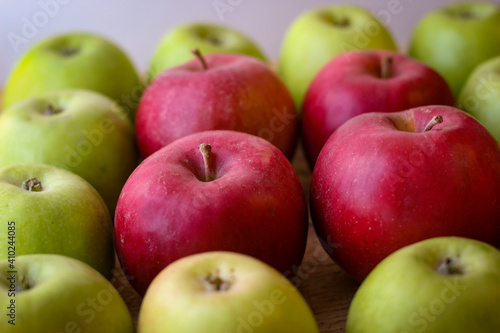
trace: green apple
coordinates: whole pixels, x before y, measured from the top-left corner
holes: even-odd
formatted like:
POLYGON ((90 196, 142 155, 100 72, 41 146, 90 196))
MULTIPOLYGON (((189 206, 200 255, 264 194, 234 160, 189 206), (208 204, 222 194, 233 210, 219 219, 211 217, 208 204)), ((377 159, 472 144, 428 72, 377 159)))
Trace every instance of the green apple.
POLYGON ((7 243, 12 240, 16 255, 43 253, 60 254, 78 259, 90 265, 107 277, 111 278, 115 264, 112 218, 103 200, 94 188, 82 178, 66 170, 43 164, 18 164, 0 168, 0 202, 0 215, 2 219, 0 233, 0 244, 4 244, 5 251, 0 251, 0 259, 8 259, 7 243))
POLYGON ((128 113, 132 116, 140 97, 143 87, 140 82, 137 73, 127 55, 116 45, 100 36, 81 33, 69 33, 47 39, 37 44, 27 51, 18 61, 11 72, 5 86, 3 105, 4 109, 27 98, 44 92, 65 89, 86 89, 99 92, 120 103, 128 113))
POLYGON ((500 299, 500 251, 492 246, 476 240, 457 237, 438 237, 412 244, 395 252, 379 263, 363 282, 353 298, 348 314, 346 326, 346 333, 368 333, 372 332, 397 333, 415 333, 419 332, 434 333, 452 332, 457 333, 468 333, 472 332, 493 333, 500 333, 500 317, 497 312, 500 299))
POLYGON ((61 90, 38 95, 16 104, 2 111, 0 115, 0 167, 25 162, 55 165, 73 172, 84 178, 100 193, 112 214, 122 187, 130 174, 134 169, 138 160, 132 124, 120 107, 106 96, 91 91, 79 90, 61 90))
POLYGON ((125 303, 113 285, 94 269, 79 260, 55 254, 36 254, 32 255, 21 255, 10 261, 5 260, 0 263, 0 305, 3 314, 0 323, 0 332, 5 333, 61 332, 68 333, 134 333, 134 327, 130 313, 125 303))
POLYGON ((278 66, 281 76, 291 92, 296 104, 297 110, 301 109, 302 101, 311 82, 317 73, 330 59, 343 52, 352 50, 379 49, 396 50, 397 47, 390 33, 383 24, 368 11, 363 8, 352 5, 333 5, 312 10, 303 14, 296 19, 289 28, 282 45, 278 66))
POLYGON ((500 55, 480 64, 475 68, 466 81, 461 91, 457 101, 459 108, 469 113, 482 123, 493 135, 500 142, 500 55))
POLYGON ((500 5, 490 2, 474 1, 469 2, 461 2, 449 4, 424 16, 417 25, 414 30, 409 49, 409 55, 433 68, 443 76, 457 97, 461 88, 468 76, 476 66, 490 58, 500 54, 500 5))
POLYGON ((226 26, 207 23, 190 23, 184 25, 178 26, 167 33, 161 40, 158 45, 150 62, 148 73, 148 81, 150 81, 164 70, 184 63, 194 58, 191 50, 198 49, 202 54, 217 53, 236 53, 243 54, 255 57, 266 62, 266 58, 257 45, 251 39, 240 32, 226 26))
POLYGON ((169 265, 158 274, 147 290, 139 313, 138 326, 138 333, 161 332, 203 332, 208 333, 231 332, 275 333, 280 332, 294 332, 309 333, 318 332, 318 328, 312 312, 300 293, 287 279, 276 270, 264 263, 250 256, 229 252, 205 252, 180 259, 169 265))

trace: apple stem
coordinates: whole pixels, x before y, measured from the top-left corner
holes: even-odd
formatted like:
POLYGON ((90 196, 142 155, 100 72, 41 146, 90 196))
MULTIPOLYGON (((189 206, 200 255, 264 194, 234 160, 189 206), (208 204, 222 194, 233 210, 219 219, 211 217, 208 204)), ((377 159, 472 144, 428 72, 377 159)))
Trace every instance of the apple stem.
POLYGON ((62 108, 58 108, 53 106, 52 104, 48 104, 46 109, 45 111, 45 115, 49 115, 48 116, 56 114, 62 112, 62 108))
POLYGON ((445 257, 440 263, 435 270, 439 273, 443 275, 458 275, 463 274, 463 271, 461 266, 459 265, 458 258, 453 258, 445 257))
POLYGON ((215 291, 225 291, 229 289, 231 285, 231 281, 230 280, 226 280, 221 277, 217 274, 216 275, 210 274, 207 276, 205 276, 204 281, 206 282, 206 286, 208 290, 215 291))
POLYGON ((38 192, 42 191, 42 185, 40 181, 35 178, 32 178, 27 180, 22 183, 22 188, 25 190, 32 192, 38 192))
POLYGON ((430 131, 435 125, 443 122, 443 117, 440 115, 435 115, 431 120, 425 127, 423 131, 426 132, 426 131, 430 131))
POLYGON ((393 59, 392 57, 383 57, 381 61, 381 77, 382 79, 386 79, 391 77, 391 70, 393 59))
POLYGON ((207 64, 204 58, 199 49, 195 48, 197 49, 192 50, 192 52, 200 61, 204 70, 207 70, 208 68, 207 64))
POLYGON ((215 179, 214 173, 211 167, 211 146, 208 144, 204 143, 199 145, 199 149, 203 156, 204 164, 205 178, 206 183, 215 179))

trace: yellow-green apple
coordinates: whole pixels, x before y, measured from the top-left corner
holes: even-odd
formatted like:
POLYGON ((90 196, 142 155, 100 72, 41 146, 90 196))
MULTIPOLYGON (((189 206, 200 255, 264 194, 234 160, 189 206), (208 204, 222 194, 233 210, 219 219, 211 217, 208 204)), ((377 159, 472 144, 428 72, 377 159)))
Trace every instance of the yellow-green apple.
POLYGON ((418 242, 395 252, 385 259, 371 272, 355 294, 349 309, 346 326, 346 333, 384 332, 389 333, 409 333, 426 332, 431 333, 454 332, 458 333, 481 332, 495 333, 500 331, 500 320, 496 306, 500 297, 500 251, 488 244, 467 238, 455 237, 439 237, 418 242))
POLYGON ((336 5, 318 8, 302 14, 294 21, 288 29, 283 42, 278 65, 280 74, 292 94, 298 111, 300 111, 303 99, 310 84, 316 74, 329 60, 343 52, 352 50, 377 49, 397 50, 397 46, 388 30, 372 13, 361 7, 353 5, 336 5))
POLYGON ((296 145, 299 123, 291 95, 282 81, 266 64, 255 58, 238 54, 209 54, 203 57, 199 51, 194 51, 196 57, 191 61, 163 72, 148 86, 140 101, 135 122, 138 144, 143 156, 147 156, 177 139, 193 133, 208 130, 235 130, 263 137, 278 147, 288 158, 292 158, 296 145))
POLYGON ((53 165, 66 169, 83 177, 100 193, 111 212, 113 212, 121 189, 126 180, 137 164, 137 151, 134 136, 133 126, 121 108, 109 98, 95 92, 83 90, 61 90, 38 95, 16 104, 3 111, 0 117, 0 167, 20 163, 40 163, 53 165))
POLYGON ((298 178, 289 161, 276 147, 259 137, 240 132, 219 130, 196 133, 177 140, 145 159, 130 176, 121 193, 115 215, 115 234, 117 254, 127 276, 133 277, 131 284, 142 295, 152 280, 163 268, 181 257, 207 251, 233 251, 253 256, 265 262, 287 275, 293 276, 301 262, 305 249, 308 223, 306 199, 298 178))
POLYGON ((482 1, 463 1, 446 5, 425 15, 415 27, 410 43, 409 55, 427 64, 439 72, 448 82, 457 97, 464 83, 468 76, 476 66, 490 58, 500 54, 500 7, 498 3, 482 1))
POLYGON ((125 303, 120 295, 110 282, 90 266, 78 260, 60 255, 52 254, 17 255, 14 261, 1 260, 0 264, 0 304, 3 314, 0 323, 0 331, 4 333, 60 332, 97 333, 134 333, 134 326, 130 313, 125 303))
POLYGON ((399 112, 387 113, 372 112, 356 116, 339 127, 330 137, 319 156, 313 172, 310 197, 312 219, 321 243, 337 264, 358 281, 362 281, 371 270, 386 256, 402 247, 427 238, 442 236, 459 236, 472 238, 500 247, 500 149, 498 143, 485 127, 467 113, 448 106, 425 106, 399 112))
POLYGON ((3 109, 25 99, 45 92, 64 89, 85 89, 99 92, 120 103, 129 114, 133 115, 141 93, 143 89, 133 65, 125 53, 115 44, 101 36, 87 33, 69 33, 49 38, 37 44, 27 51, 18 61, 12 70, 6 83, 3 99, 3 109))
POLYGON ((231 332, 242 332, 265 333, 288 332, 315 333, 319 332, 315 319, 310 308, 298 290, 280 273, 266 264, 252 257, 237 253, 219 251, 192 255, 178 260, 161 271, 149 287, 141 305, 138 323, 138 333, 169 332, 204 332, 208 333, 231 332))
POLYGON ((457 100, 458 107, 469 113, 482 123, 493 135, 500 142, 500 53, 499 56, 489 59, 475 68, 466 81, 457 100))
MULTIPOLYGON (((64 255, 78 259, 87 263, 107 277, 111 278, 115 263, 113 232, 113 225, 110 213, 101 197, 91 185, 80 177, 68 171, 52 166, 40 164, 20 164, 5 167, 0 169, 0 198, 3 203, 0 207, 0 215, 3 219, 0 234, 0 241, 6 246, 9 241, 16 255, 43 253, 64 255)), ((0 251, 0 259, 7 259, 11 253, 7 251, 0 251)))
POLYGON ((303 104, 302 115, 302 137, 305 153, 309 163, 312 168, 323 146, 331 134, 342 124, 349 119, 360 114, 370 112, 390 112, 406 110, 414 107, 426 105, 454 105, 455 99, 451 90, 445 80, 435 71, 429 67, 405 55, 396 52, 379 50, 375 51, 365 50, 345 52, 334 58, 325 65, 315 77, 308 90, 303 104))
POLYGON ((219 24, 199 22, 193 22, 178 26, 169 31, 164 36, 159 43, 150 62, 148 73, 149 82, 166 69, 180 65, 192 59, 191 51, 198 48, 203 54, 216 53, 232 53, 243 54, 255 57, 266 62, 266 57, 257 45, 249 37, 233 28, 219 24))

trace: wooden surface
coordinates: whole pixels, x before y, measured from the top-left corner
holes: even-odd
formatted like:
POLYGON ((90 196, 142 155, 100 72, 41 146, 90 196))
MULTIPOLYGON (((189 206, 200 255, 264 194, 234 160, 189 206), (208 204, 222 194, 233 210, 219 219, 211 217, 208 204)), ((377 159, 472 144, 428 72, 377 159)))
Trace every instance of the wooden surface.
MULTIPOLYGON (((358 284, 338 267, 328 256, 319 243, 312 227, 310 227, 306 252, 300 269, 293 281, 307 301, 314 313, 321 332, 345 332, 345 322, 349 306, 358 284)), ((113 283, 125 300, 136 323, 141 302, 141 298, 134 291, 119 268, 113 283)), ((311 175, 300 146, 292 163, 300 179, 307 196, 309 195, 309 188, 311 175)))

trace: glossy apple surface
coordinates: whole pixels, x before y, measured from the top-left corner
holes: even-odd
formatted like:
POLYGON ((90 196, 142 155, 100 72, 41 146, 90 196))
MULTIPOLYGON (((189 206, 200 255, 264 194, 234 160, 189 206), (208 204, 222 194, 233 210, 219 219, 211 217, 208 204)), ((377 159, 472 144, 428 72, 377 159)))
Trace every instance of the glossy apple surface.
POLYGON ((445 80, 435 71, 429 67, 405 55, 390 51, 365 51, 346 52, 334 58, 324 66, 316 76, 308 90, 303 106, 302 117, 302 136, 305 152, 310 166, 313 167, 321 149, 331 134, 348 119, 360 114, 370 112, 390 112, 406 110, 414 107, 426 105, 447 105, 451 106, 456 102, 451 90, 445 80))
POLYGON ((131 114, 135 111, 142 89, 138 76, 131 62, 123 50, 112 42, 98 35, 82 33, 69 33, 48 38, 37 44, 20 57, 10 74, 5 86, 3 101, 3 109, 16 103, 44 92, 66 89, 83 89, 95 91, 104 95, 119 103, 131 114))
POLYGON ((332 134, 319 156, 312 176, 311 193, 311 215, 318 235, 325 249, 340 266, 357 280, 362 281, 375 265, 388 255, 400 248, 423 239, 440 236, 460 236, 480 240, 500 247, 500 150, 497 141, 482 125, 469 115, 455 108, 443 106, 427 106, 394 113, 367 113, 352 118, 332 134), (437 115, 442 117, 442 123, 437 123, 430 129, 424 130, 437 115))
POLYGON ((457 97, 466 79, 476 66, 490 58, 500 55, 500 5, 494 2, 480 1, 462 1, 455 3, 448 4, 425 15, 415 27, 410 43, 409 55, 425 63, 436 70, 446 79, 457 97))
POLYGON ((166 268, 154 279, 145 296, 140 310, 138 328, 138 333, 161 332, 204 332, 208 333, 229 332, 251 332, 260 333, 293 332, 316 333, 318 329, 312 312, 301 294, 287 279, 276 270, 260 261, 245 255, 228 252, 207 252, 186 257, 175 262, 166 268))
POLYGON ((115 233, 118 257, 127 276, 133 277, 130 284, 142 295, 154 277, 167 265, 184 256, 207 251, 232 251, 254 256, 289 276, 293 275, 301 261, 305 250, 308 225, 306 201, 301 185, 290 163, 278 149, 263 139, 248 134, 231 131, 207 131, 194 134, 175 141, 144 160, 129 178, 122 191, 115 214, 115 233), (208 163, 208 178, 206 174, 204 155, 198 149, 201 144, 211 145, 211 159, 208 163))
POLYGON ((364 8, 353 5, 340 5, 336 4, 307 11, 295 19, 287 31, 281 48, 279 60, 279 73, 288 87, 294 99, 298 111, 300 111, 304 97, 309 86, 316 74, 329 60, 343 52, 354 50, 377 49, 397 50, 397 46, 388 30, 374 15, 364 8))
POLYGON ((299 124, 293 101, 286 87, 279 77, 263 62, 252 57, 233 54, 209 54, 203 57, 207 68, 193 55, 193 60, 180 66, 167 70, 157 77, 145 91, 139 105, 136 120, 137 141, 142 154, 146 157, 177 139, 190 134, 207 130, 235 130, 263 137, 275 145, 291 160, 296 144, 299 124))
POLYGON ((4 313, 0 325, 0 331, 6 333, 59 332, 104 333, 114 332, 119 333, 134 333, 134 327, 130 313, 124 301, 111 283, 95 270, 86 264, 73 258, 52 254, 19 255, 12 264, 5 260, 0 261, 0 304, 4 313), (14 320, 12 324, 7 321, 14 320), (14 264, 14 274, 12 268, 14 264))
POLYGON ((167 32, 159 42, 150 62, 148 73, 149 82, 160 73, 166 69, 180 65, 192 59, 191 51, 198 48, 203 54, 218 53, 232 53, 243 54, 255 57, 266 62, 266 57, 254 41, 242 33, 228 26, 218 24, 197 22, 180 25, 167 32))
POLYGON ((464 333, 473 332, 498 332, 500 328, 500 318, 496 309, 500 295, 500 252, 495 248, 485 243, 470 239, 457 237, 438 237, 410 245, 394 253, 381 262, 364 281, 356 293, 350 307, 346 325, 346 333, 377 332, 395 333, 406 332, 410 333, 423 332, 433 333, 450 332, 464 333))
POLYGON ((83 90, 63 90, 42 94, 28 99, 2 111, 0 119, 0 167, 20 163, 39 163, 53 165, 63 168, 79 175, 89 182, 100 193, 111 212, 114 211, 119 194, 124 183, 137 164, 137 152, 132 124, 121 108, 108 98, 95 92, 83 90))
POLYGON ((500 142, 500 55, 486 61, 475 68, 466 81, 457 100, 458 107, 469 113, 484 125, 494 136, 500 142))
MULTIPOLYGON (((80 177, 63 169, 41 164, 18 164, 0 168, 0 201, 4 203, 0 208, 0 214, 3 219, 4 228, 0 231, 0 240, 3 244, 7 244, 11 235, 15 236, 15 255, 43 253, 54 253, 76 258, 90 265, 110 279, 115 265, 115 260, 113 236, 113 223, 109 212, 102 198, 90 184, 80 177), (29 188, 30 180, 33 186, 29 188)), ((0 259, 7 259, 8 251, 1 251, 0 259)))

